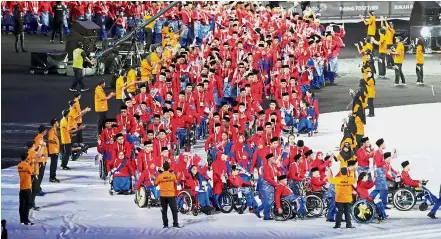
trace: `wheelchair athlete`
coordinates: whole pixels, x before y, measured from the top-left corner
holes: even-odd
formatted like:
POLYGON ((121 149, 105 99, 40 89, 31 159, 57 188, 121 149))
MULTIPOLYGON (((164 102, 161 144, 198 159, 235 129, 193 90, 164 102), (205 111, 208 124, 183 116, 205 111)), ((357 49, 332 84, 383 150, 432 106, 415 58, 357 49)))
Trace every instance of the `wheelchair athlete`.
POLYGON ((109 192, 112 196, 115 192, 119 194, 130 194, 132 191, 132 187, 131 185, 134 180, 135 173, 133 168, 129 160, 121 150, 118 154, 116 159, 110 162, 110 167, 113 168, 109 173, 111 188, 109 192))
MULTIPOLYGON (((232 188, 237 189, 238 197, 241 198, 243 194, 246 199, 246 203, 250 213, 254 213, 254 212, 258 205, 254 197, 254 192, 249 188, 254 186, 254 182, 250 180, 250 181, 247 182, 243 180, 243 179, 239 174, 239 167, 235 165, 232 165, 232 171, 229 177, 228 178, 228 183, 231 187, 232 188)), ((240 215, 244 212, 239 212, 240 215)))
POLYGON ((152 205, 159 202, 160 193, 159 195, 159 190, 154 186, 154 182, 156 174, 156 171, 154 167, 152 168, 146 168, 141 174, 135 186, 136 191, 140 190, 141 186, 146 187, 144 188, 151 192, 154 198, 154 201, 152 201, 152 205))
MULTIPOLYGON (((358 178, 357 187, 356 189, 358 194, 359 200, 366 200, 370 202, 375 204, 376 215, 377 215, 379 221, 384 221, 387 217, 387 216, 385 212, 385 207, 380 199, 376 200, 373 199, 369 194, 368 190, 372 188, 375 184, 375 179, 374 177, 372 181, 367 180, 370 178, 366 172, 361 172, 358 178)), ((358 205, 359 208, 357 217, 362 221, 367 220, 366 216, 369 215, 373 215, 373 212, 370 212, 369 209, 359 206, 358 205)))
POLYGON ((197 198, 198 203, 201 208, 201 211, 207 214, 210 212, 212 208, 210 204, 209 196, 207 190, 208 188, 207 181, 204 181, 200 183, 199 177, 198 166, 194 165, 192 165, 190 171, 190 175, 186 180, 185 184, 185 188, 191 190, 191 196, 195 198, 197 198))
POLYGON ((296 216, 303 217, 307 215, 305 200, 301 197, 299 195, 295 195, 288 185, 287 177, 286 175, 285 175, 278 176, 279 185, 276 187, 275 194, 275 203, 277 210, 278 215, 283 214, 283 210, 281 206, 281 198, 283 198, 288 201, 289 201, 296 211, 290 216, 292 217, 296 216))

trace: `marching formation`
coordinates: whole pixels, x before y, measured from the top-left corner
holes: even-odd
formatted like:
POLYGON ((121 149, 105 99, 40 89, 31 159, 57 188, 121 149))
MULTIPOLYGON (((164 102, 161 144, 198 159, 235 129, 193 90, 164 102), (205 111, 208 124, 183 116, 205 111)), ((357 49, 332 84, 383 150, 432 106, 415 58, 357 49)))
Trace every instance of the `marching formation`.
MULTIPOLYGON (((337 150, 324 153, 308 147, 306 140, 319 132, 319 101, 312 91, 328 84, 334 84, 338 55, 343 45, 344 26, 331 25, 326 28, 320 24, 319 16, 306 6, 301 14, 281 7, 259 6, 253 3, 187 3, 168 13, 154 23, 152 35, 161 43, 138 65, 121 73, 116 80, 115 93, 105 94, 105 80, 100 81, 95 89, 95 111, 98 115, 98 157, 101 178, 110 182, 110 194, 135 194, 135 203, 141 207, 162 206, 163 226, 168 228, 167 206, 173 211, 173 226, 178 227, 178 211, 184 214, 209 214, 215 209, 227 214, 234 210, 241 214, 249 212, 264 220, 280 220, 326 216, 328 222, 335 222, 334 228, 340 228, 344 213, 347 228, 354 228, 351 219, 361 223, 386 220, 390 202, 399 210, 409 210, 420 200, 420 210, 426 210, 429 203, 436 204, 428 216, 433 218, 440 201, 424 187, 427 181, 411 179, 409 162, 403 162, 401 175, 390 166, 390 161, 396 158, 396 152, 386 152, 385 140, 379 138, 373 148, 364 131, 366 120, 365 109, 369 107, 369 116, 374 116, 375 84, 372 51, 364 51, 362 74, 359 89, 352 94, 352 110, 342 126, 343 137, 337 150), (122 104, 116 117, 107 116, 108 102, 114 96, 122 104), (193 150, 203 142, 207 158, 194 154, 193 150), (335 163, 341 166, 338 174, 334 176, 330 167, 335 163)), ((60 123, 63 154, 62 169, 69 169, 67 163, 73 149, 70 136, 82 130, 80 118, 89 108, 81 111, 77 94, 77 106, 63 112, 63 118, 60 123)), ((20 200, 30 194, 31 176, 36 174, 30 165, 35 165, 35 157, 22 155, 23 162, 19 166, 21 182, 20 200)), ((41 136, 29 149, 41 156, 45 146, 41 136)), ((29 224, 27 207, 24 203, 22 223, 29 224)), ((53 119, 55 133, 59 122, 53 119)), ((84 153, 84 147, 74 148, 84 153)), ((49 135, 49 144, 54 141, 49 135)))

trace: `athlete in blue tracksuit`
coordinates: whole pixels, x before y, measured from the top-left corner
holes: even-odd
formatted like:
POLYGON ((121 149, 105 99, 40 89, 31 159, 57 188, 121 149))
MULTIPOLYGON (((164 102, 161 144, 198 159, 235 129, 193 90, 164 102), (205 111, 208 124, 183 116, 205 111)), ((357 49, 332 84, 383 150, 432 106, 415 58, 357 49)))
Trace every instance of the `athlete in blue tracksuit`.
POLYGON ((274 200, 275 188, 278 184, 276 180, 277 180, 277 168, 275 159, 274 154, 270 153, 266 155, 266 157, 268 163, 264 164, 263 169, 263 178, 259 192, 262 200, 262 205, 258 207, 255 212, 256 216, 260 218, 260 211, 264 210, 264 220, 274 220, 270 216, 271 205, 274 200))

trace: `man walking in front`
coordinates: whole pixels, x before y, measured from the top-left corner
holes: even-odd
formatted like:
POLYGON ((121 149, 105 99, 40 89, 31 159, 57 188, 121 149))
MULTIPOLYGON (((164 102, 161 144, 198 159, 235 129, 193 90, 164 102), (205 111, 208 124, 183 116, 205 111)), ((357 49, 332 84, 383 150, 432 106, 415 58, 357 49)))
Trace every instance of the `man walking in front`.
POLYGON ((156 179, 154 185, 155 187, 159 185, 160 187, 160 201, 162 209, 161 212, 162 212, 163 228, 168 228, 168 222, 167 211, 168 205, 172 211, 173 221, 173 228, 180 228, 178 221, 178 212, 176 198, 176 190, 177 179, 175 175, 169 171, 170 167, 169 162, 164 162, 163 167, 164 172, 159 175, 156 179))
POLYGON ((348 177, 348 172, 347 168, 341 168, 340 172, 341 175, 331 179, 330 183, 335 185, 335 191, 336 195, 335 198, 336 204, 338 211, 336 220, 335 229, 340 228, 342 219, 343 212, 345 214, 346 228, 354 228, 351 223, 351 216, 350 211, 352 200, 353 200, 352 195, 352 189, 353 191, 352 185, 356 183, 356 179, 352 177, 348 177))
POLYGON ((85 51, 81 48, 83 48, 83 44, 82 42, 78 42, 77 47, 73 52, 73 65, 74 77, 73 82, 71 86, 70 91, 74 92, 78 91, 76 88, 79 83, 82 92, 83 91, 88 91, 89 89, 85 87, 84 83, 83 82, 84 75, 83 68, 84 61, 92 65, 94 65, 86 55, 85 51))

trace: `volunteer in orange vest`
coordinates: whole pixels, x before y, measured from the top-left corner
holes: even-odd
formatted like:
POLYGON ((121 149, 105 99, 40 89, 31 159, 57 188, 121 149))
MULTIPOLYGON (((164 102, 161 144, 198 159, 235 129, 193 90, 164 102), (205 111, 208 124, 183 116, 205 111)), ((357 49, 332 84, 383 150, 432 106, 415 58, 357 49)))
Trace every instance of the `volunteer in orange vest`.
POLYGON ((106 96, 104 89, 105 85, 105 82, 103 78, 98 84, 95 89, 94 104, 95 102, 95 112, 97 112, 98 116, 98 133, 101 134, 102 129, 103 129, 108 109, 108 105, 107 100, 108 100, 114 96, 115 96, 115 93, 113 92, 106 96))
POLYGON ((60 182, 56 177, 56 173, 58 162, 59 155, 60 151, 60 142, 58 134, 59 123, 59 119, 52 119, 50 123, 51 124, 51 128, 48 132, 48 153, 51 160, 50 167, 50 173, 49 182, 55 183, 59 183, 60 182))
POLYGON ((41 185, 42 180, 44 176, 45 167, 47 162, 48 152, 44 138, 46 136, 47 132, 46 126, 42 125, 39 126, 37 136, 34 139, 34 147, 37 148, 41 147, 41 154, 38 158, 38 164, 39 168, 38 181, 39 192, 38 192, 37 196, 44 196, 46 193, 42 190, 41 185))
POLYGON ((176 198, 176 191, 177 179, 175 175, 169 171, 170 167, 169 162, 164 162, 162 167, 164 171, 157 177, 155 181, 154 186, 159 186, 160 194, 160 203, 162 208, 161 213, 162 211, 163 228, 168 228, 168 222, 167 211, 168 205, 172 211, 173 221, 173 228, 180 228, 178 221, 178 212, 176 198))
POLYGON ((29 221, 29 212, 32 207, 32 194, 31 187, 32 181, 33 169, 27 161, 28 155, 27 151, 21 154, 21 162, 17 165, 20 182, 19 203, 19 207, 20 223, 23 225, 33 225, 33 223, 29 221))
POLYGON ((350 212, 351 206, 353 200, 352 193, 353 189, 352 185, 356 183, 356 178, 348 176, 348 168, 340 168, 340 176, 335 177, 329 180, 330 183, 335 185, 335 194, 336 194, 335 198, 336 204, 338 211, 336 221, 334 228, 340 228, 342 219, 343 212, 345 214, 346 228, 354 228, 351 223, 351 216, 350 212))

